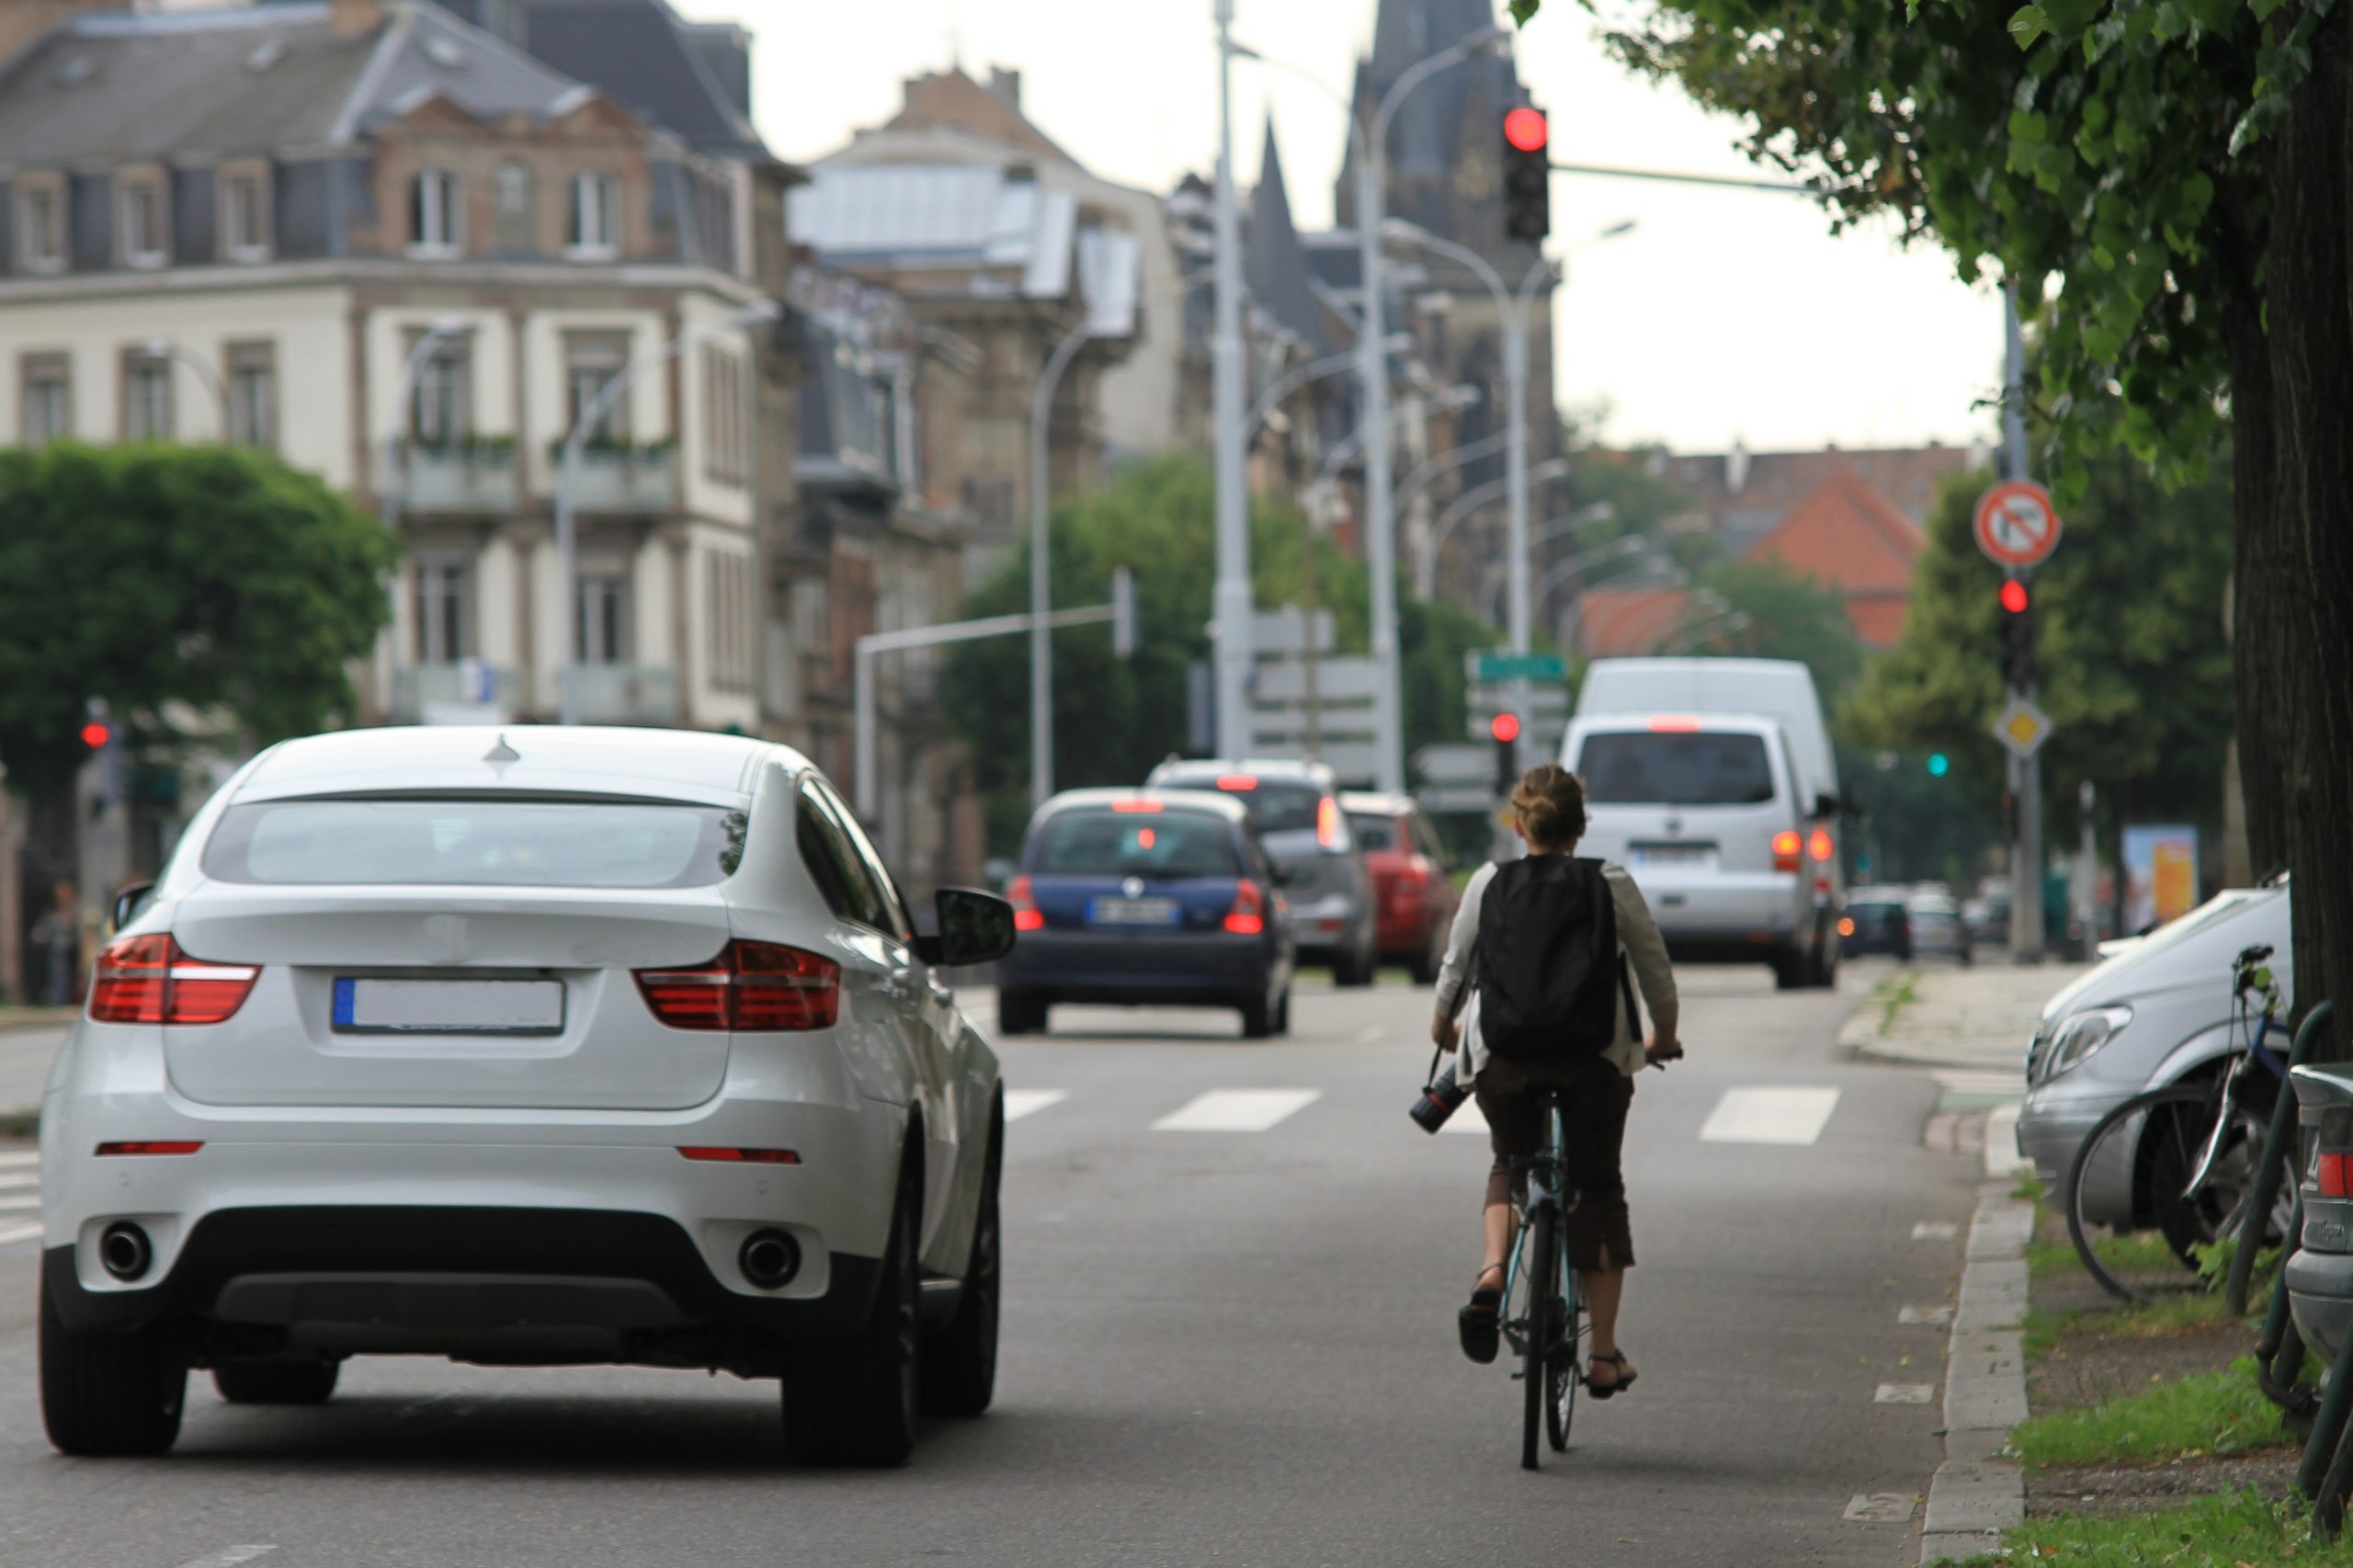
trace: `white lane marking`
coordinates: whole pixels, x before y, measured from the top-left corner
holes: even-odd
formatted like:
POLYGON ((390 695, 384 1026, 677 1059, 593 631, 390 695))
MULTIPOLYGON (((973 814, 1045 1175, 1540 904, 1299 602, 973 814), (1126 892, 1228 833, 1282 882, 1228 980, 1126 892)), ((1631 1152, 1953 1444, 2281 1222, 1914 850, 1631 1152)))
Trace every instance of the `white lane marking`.
POLYGON ((1840 1091, 1834 1088, 1752 1087, 1727 1090, 1699 1134, 1705 1142, 1803 1146, 1815 1143, 1837 1104, 1840 1091))
POLYGON ((1914 1499, 1908 1494, 1893 1493, 1856 1494, 1847 1506, 1842 1517, 1848 1522, 1908 1522, 1915 1508, 1914 1499))
POLYGON ((1355 1037, 1356 1043, 1365 1045, 1376 1043, 1381 1040, 1390 1032, 1386 1027, 1375 1025, 1360 1029, 1355 1037))
POLYGON ((1441 1133, 1474 1134, 1483 1136, 1488 1133, 1489 1128, 1475 1100, 1466 1099, 1439 1130, 1441 1133))
POLYGON ((1880 1383, 1877 1387, 1874 1403, 1884 1404, 1925 1405, 1932 1402, 1935 1391, 1934 1384, 1880 1383))
POLYGON ((0 1227, 0 1246, 41 1235, 44 1228, 40 1222, 0 1227))
POLYGON ((41 1178, 37 1171, 28 1174, 0 1176, 0 1188, 39 1187, 41 1178))
POLYGON ((1233 1089, 1209 1091, 1152 1124, 1154 1131, 1267 1131, 1320 1097, 1321 1091, 1311 1089, 1233 1089))
POLYGON ((38 1194, 0 1197, 0 1210, 38 1209, 43 1199, 38 1194))
POLYGON ((37 1166, 40 1159, 40 1153, 36 1151, 0 1153, 0 1167, 37 1166))
POLYGON ((178 1568, 233 1568, 278 1549, 273 1544, 245 1544, 228 1547, 180 1564, 178 1568))
POLYGON ((1911 1231, 1911 1239, 1916 1241, 1954 1239, 1958 1234, 1958 1223, 1950 1221, 1924 1221, 1915 1222, 1911 1231))
POLYGON ((1010 1123, 1067 1099, 1067 1091, 1057 1089, 1007 1089, 1004 1097, 1006 1120, 1010 1123))
POLYGON ((1919 1324, 1942 1325, 1949 1324, 1953 1319, 1955 1309, 1951 1304, 1936 1305, 1925 1307, 1906 1304, 1899 1310, 1898 1324, 1919 1324))

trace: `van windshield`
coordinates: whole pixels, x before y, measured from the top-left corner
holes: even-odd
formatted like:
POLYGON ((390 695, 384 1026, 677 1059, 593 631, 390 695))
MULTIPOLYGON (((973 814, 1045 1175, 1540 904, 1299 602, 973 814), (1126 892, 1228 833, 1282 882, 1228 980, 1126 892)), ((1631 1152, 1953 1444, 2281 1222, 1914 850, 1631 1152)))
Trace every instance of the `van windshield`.
POLYGON ((1578 766, 1589 804, 1648 804, 1687 806, 1759 804, 1774 800, 1774 783, 1764 737, 1745 733, 1662 732, 1645 731, 1590 733, 1584 741, 1578 766))

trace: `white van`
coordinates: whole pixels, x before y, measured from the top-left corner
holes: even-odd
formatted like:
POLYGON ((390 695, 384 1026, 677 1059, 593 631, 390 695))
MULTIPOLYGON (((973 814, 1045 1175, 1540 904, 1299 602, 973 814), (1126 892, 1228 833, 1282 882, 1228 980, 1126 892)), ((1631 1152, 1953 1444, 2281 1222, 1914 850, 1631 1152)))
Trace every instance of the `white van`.
POLYGON ((1574 712, 1578 719, 1603 713, 1754 714, 1777 721, 1786 732, 1799 778, 1799 796, 1808 816, 1828 820, 1837 810, 1838 783, 1835 755, 1810 669, 1801 662, 1782 660, 1691 657, 1601 659, 1588 665, 1574 712))
POLYGON ((1758 714, 1665 712, 1584 714, 1571 721, 1561 762, 1585 780, 1589 824, 1578 850, 1625 866, 1643 892, 1673 957, 1679 961, 1767 962, 1781 989, 1834 985, 1841 944, 1837 929, 1842 883, 1832 831, 1813 814, 1809 784, 1788 732, 1778 720, 1758 714))

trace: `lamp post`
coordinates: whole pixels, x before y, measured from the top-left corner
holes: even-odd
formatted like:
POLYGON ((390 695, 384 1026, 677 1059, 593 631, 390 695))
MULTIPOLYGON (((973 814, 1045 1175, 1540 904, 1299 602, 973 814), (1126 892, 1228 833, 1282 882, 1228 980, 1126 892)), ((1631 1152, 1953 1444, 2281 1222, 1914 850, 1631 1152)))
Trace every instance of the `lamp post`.
MULTIPOLYGON (((379 514, 387 529, 396 529, 406 484, 405 435, 416 386, 426 366, 445 345, 471 335, 474 324, 460 316, 444 316, 432 322, 404 358, 383 445, 379 495, 379 514)), ((402 659, 397 632, 401 578, 398 568, 389 576, 386 590, 390 600, 386 636, 391 643, 388 699, 397 700, 397 670, 402 659)))
POLYGON ((1219 60, 1219 143, 1213 201, 1215 292, 1211 339, 1216 573, 1212 604, 1214 686, 1217 750, 1228 757, 1243 756, 1248 749, 1248 692, 1253 657, 1254 598, 1250 575, 1245 458, 1245 387, 1240 308, 1243 286, 1232 124, 1232 63, 1240 48, 1231 36, 1235 0, 1214 0, 1219 60))
MULTIPOLYGON (((1258 428, 1271 412, 1283 401, 1304 385, 1352 369, 1357 364, 1358 351, 1352 347, 1297 367, 1270 383, 1247 411, 1245 420, 1245 442, 1256 436, 1258 428)), ((1413 347, 1411 334, 1393 334, 1390 341, 1391 351, 1401 352, 1413 347)))
MULTIPOLYGON (((1540 607, 1548 602, 1551 595, 1563 585, 1571 577, 1591 564, 1647 550, 1649 541, 1640 536, 1632 535, 1573 552, 1552 564, 1531 588, 1531 607, 1540 607)), ((1496 598, 1490 602, 1490 620, 1495 619, 1500 608, 1500 584, 1496 598)), ((1552 528, 1539 538, 1557 537, 1574 529, 1552 528)))
POLYGON ((231 410, 227 388, 215 368, 200 357, 168 338, 158 336, 146 340, 142 346, 142 352, 150 358, 178 362, 189 368, 213 395, 219 413, 219 439, 225 443, 230 437, 231 410))
MULTIPOLYGON (((1438 559, 1453 530, 1464 518, 1509 491, 1518 498, 1524 498, 1526 485, 1529 480, 1547 480, 1566 475, 1569 466, 1565 459, 1552 459, 1529 471, 1511 473, 1465 491, 1450 504, 1431 530, 1430 540, 1417 569, 1418 590, 1424 598, 1434 595, 1438 559)), ((1524 551, 1515 552, 1524 564, 1524 551)))
POLYGON ((1030 636, 1031 779, 1033 805, 1041 804, 1052 794, 1051 636, 1051 609, 1049 439, 1051 406, 1061 378, 1090 335, 1091 320, 1085 309, 1050 355, 1033 392, 1029 428, 1030 636))
POLYGON ((640 376, 708 343, 774 321, 781 312, 775 300, 761 299, 741 307, 715 325, 682 335, 654 351, 631 361, 607 381, 582 408, 566 437, 562 454, 554 501, 561 600, 556 619, 559 630, 559 722, 568 725, 579 723, 576 677, 577 617, 576 528, 573 494, 583 450, 589 436, 640 376))

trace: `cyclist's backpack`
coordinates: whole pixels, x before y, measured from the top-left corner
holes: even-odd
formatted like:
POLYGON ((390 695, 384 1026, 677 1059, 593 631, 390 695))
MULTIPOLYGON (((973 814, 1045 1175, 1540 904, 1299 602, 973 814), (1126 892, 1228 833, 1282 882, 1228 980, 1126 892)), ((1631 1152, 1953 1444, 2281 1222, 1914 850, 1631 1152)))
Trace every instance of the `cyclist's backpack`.
POLYGON ((1620 991, 1631 992, 1620 958, 1614 903, 1599 860, 1552 854, 1501 864, 1483 894, 1478 939, 1482 1033, 1488 1049, 1498 1056, 1523 1062, 1571 1062, 1598 1057, 1615 1041, 1620 991))

